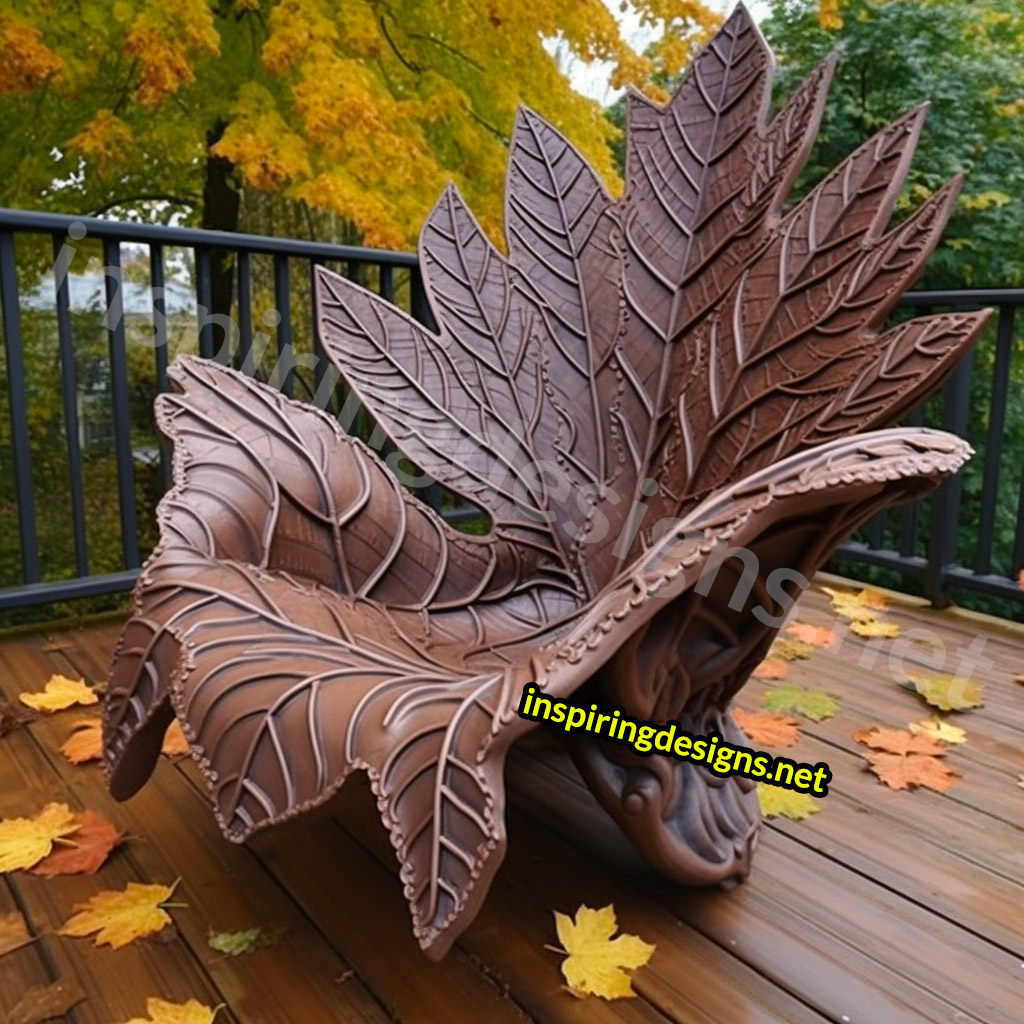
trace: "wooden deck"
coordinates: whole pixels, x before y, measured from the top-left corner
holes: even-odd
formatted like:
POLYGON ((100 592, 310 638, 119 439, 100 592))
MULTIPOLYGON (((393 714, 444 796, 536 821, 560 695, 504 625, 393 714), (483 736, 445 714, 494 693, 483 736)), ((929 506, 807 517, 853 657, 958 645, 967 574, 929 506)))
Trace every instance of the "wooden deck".
MULTIPOLYGON (((542 731, 515 754, 508 769, 510 850, 483 912, 442 964, 429 963, 413 942, 391 852, 362 781, 351 783, 329 815, 298 823, 239 849, 220 838, 192 761, 163 759, 151 783, 126 805, 109 800, 97 765, 73 767, 58 753, 77 712, 47 717, 0 740, 0 816, 24 815, 55 799, 106 813, 131 837, 95 876, 42 879, 22 873, 0 877, 0 914, 21 910, 40 940, 0 959, 0 1021, 29 987, 62 978, 87 997, 63 1019, 81 1024, 113 1024, 144 1015, 147 996, 221 1004, 220 1024, 305 1024, 396 1021, 451 1024, 652 1022, 899 1024, 906 1021, 1024 1023, 1024 706, 1024 688, 1013 677, 1024 669, 1024 633, 927 610, 899 607, 891 616, 903 625, 933 629, 949 647, 965 647, 980 632, 986 637, 985 708, 957 719, 970 738, 947 758, 964 775, 949 793, 889 791, 866 772, 851 733, 872 723, 899 726, 927 716, 921 700, 893 683, 882 654, 871 669, 861 664, 867 642, 849 636, 835 653, 817 651, 809 660, 791 664, 788 681, 827 689, 842 700, 839 716, 817 725, 806 721, 801 743, 786 754, 831 765, 835 777, 822 812, 801 823, 769 822, 749 882, 729 892, 682 890, 650 878, 542 731), (656 955, 634 979, 639 998, 611 1003, 576 999, 561 986, 551 912, 614 902, 623 928, 657 944, 656 955), (173 930, 115 951, 55 934, 74 903, 132 880, 169 883, 180 876, 173 930), (280 943, 239 958, 224 958, 207 948, 207 929, 234 930, 256 925, 288 929, 280 943)), ((28 634, 0 641, 0 689, 9 700, 21 689, 37 689, 53 671, 103 679, 118 623, 79 630, 28 634)), ((815 590, 801 601, 800 621, 832 624, 826 600, 815 590)), ((738 703, 753 709, 769 684, 753 681, 738 703)))

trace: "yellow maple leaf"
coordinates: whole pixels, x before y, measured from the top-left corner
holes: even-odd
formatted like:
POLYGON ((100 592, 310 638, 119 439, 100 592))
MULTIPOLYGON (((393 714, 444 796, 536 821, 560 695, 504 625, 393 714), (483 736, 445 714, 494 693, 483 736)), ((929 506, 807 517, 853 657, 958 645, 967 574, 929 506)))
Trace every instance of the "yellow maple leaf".
POLYGON ((827 587, 821 587, 822 591, 828 595, 833 609, 840 616, 854 622, 870 622, 876 620, 878 611, 887 608, 886 597, 877 591, 867 588, 858 592, 842 591, 827 587))
POLYGON ((801 660, 809 658, 813 652, 811 644, 799 638, 783 638, 779 637, 773 642, 768 653, 768 657, 780 658, 786 661, 801 660))
POLYGON ((594 994, 609 999, 635 996, 627 971, 645 965, 657 948, 634 935, 623 934, 611 939, 618 927, 613 904, 596 910, 580 905, 574 920, 564 914, 555 912, 557 934, 567 958, 562 963, 561 970, 571 990, 578 995, 594 994))
POLYGON ((70 808, 63 803, 50 803, 32 818, 17 818, 0 820, 0 873, 30 868, 50 854, 54 842, 74 832, 79 826, 70 808))
POLYGON ((873 617, 852 620, 850 627, 851 631, 864 638, 897 638, 900 634, 900 628, 898 623, 881 620, 873 617))
POLYGON ((148 998, 146 1008, 148 1018, 136 1017, 125 1024, 211 1024, 221 1006, 210 1008, 193 999, 181 1004, 172 1003, 156 998, 148 998))
POLYGON ((932 676, 914 675, 909 677, 909 685, 929 703, 943 711, 963 711, 983 705, 983 686, 973 679, 964 680, 953 676, 936 675, 932 676))
POLYGON ((77 704, 88 705, 96 704, 99 699, 97 693, 83 679, 73 680, 62 675, 52 675, 42 691, 19 693, 19 701, 37 711, 52 712, 62 710, 77 704))
POLYGON ((776 658, 767 658, 754 669, 752 676, 755 678, 765 680, 779 680, 786 677, 788 670, 787 665, 784 660, 776 658))
POLYGON ((777 786, 772 786, 762 783, 757 786, 758 799, 763 815, 768 818, 782 816, 795 821, 799 821, 822 810, 822 801, 809 795, 777 786))
POLYGON ((96 932, 95 945, 107 944, 117 949, 135 940, 161 931, 172 920, 162 906, 169 900, 177 884, 169 885, 132 883, 122 891, 106 891, 98 893, 85 903, 75 906, 76 913, 62 927, 59 934, 83 938, 96 932))
POLYGON ((924 735, 947 744, 958 744, 966 742, 967 737, 964 729, 949 724, 937 714, 930 719, 908 724, 910 732, 916 735, 924 735))

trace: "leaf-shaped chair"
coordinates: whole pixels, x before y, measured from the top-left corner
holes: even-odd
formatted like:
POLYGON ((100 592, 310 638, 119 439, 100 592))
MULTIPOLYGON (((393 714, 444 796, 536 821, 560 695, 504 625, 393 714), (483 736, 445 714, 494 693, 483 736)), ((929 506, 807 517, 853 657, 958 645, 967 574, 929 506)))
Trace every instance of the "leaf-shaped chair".
MULTIPOLYGON (((923 494, 971 454, 962 440, 926 429, 884 429, 937 387, 980 329, 985 314, 945 314, 882 327, 935 245, 957 195, 956 180, 892 230, 886 229, 925 114, 916 108, 863 146, 789 211, 782 204, 812 145, 833 67, 828 61, 768 120, 772 58, 750 17, 740 6, 699 57, 667 107, 630 97, 625 195, 615 202, 574 147, 535 113, 521 110, 514 129, 507 186, 507 259, 490 244, 453 187, 444 193, 421 231, 420 257, 436 333, 358 285, 322 270, 316 284, 323 348, 395 445, 427 473, 487 511, 493 527, 486 537, 461 535, 407 491, 376 454, 324 415, 217 363, 184 357, 170 369, 178 390, 157 400, 157 422, 174 447, 174 485, 159 507, 160 543, 143 570, 118 649, 105 704, 106 767, 114 795, 129 797, 150 775, 166 725, 177 714, 210 787, 216 818, 235 842, 326 802, 355 768, 367 771, 398 858, 418 940, 431 956, 441 957, 481 904, 505 848, 503 762, 508 747, 532 725, 515 713, 526 682, 556 697, 600 701, 640 718, 741 739, 727 708, 768 647, 800 585, 859 524, 882 507, 923 494)), ((745 876, 760 822, 752 784, 580 735, 571 751, 597 797, 659 870, 682 883, 707 884, 745 876)))

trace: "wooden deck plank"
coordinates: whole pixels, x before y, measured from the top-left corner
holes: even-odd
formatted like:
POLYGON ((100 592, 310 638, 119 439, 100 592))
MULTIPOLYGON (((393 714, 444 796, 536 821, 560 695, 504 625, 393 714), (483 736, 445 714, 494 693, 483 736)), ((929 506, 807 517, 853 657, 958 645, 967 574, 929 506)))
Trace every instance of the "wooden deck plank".
MULTIPOLYGON (((680 916, 751 962, 752 966, 808 997, 825 978, 827 987, 818 993, 820 1011, 838 1019, 853 1006, 864 1020, 988 1020, 1011 1024, 1020 1019, 1015 1001, 1024 995, 1019 958, 915 905, 768 828, 758 850, 751 880, 731 892, 678 889, 642 872, 632 875, 632 885, 648 892, 680 916), (963 1000, 972 995, 970 982, 981 969, 986 977, 986 1001, 994 993, 1004 1001, 986 1016, 978 1016, 963 1000), (943 958, 934 957, 936 948, 943 949, 943 958), (887 992, 891 1002, 879 1001, 887 992)), ((570 792, 566 775, 551 768, 548 750, 541 762, 524 751, 516 754, 509 772, 510 790, 526 812, 576 846, 612 851, 621 844, 614 827, 579 783, 570 792)), ((614 855, 627 863, 625 849, 614 855)))
MULTIPOLYGON (((0 960, 0 1020, 12 1004, 12 992, 62 976, 79 979, 89 1000, 67 1018, 68 1024, 105 1024, 139 1014, 148 995, 226 1003, 225 1024, 404 1022, 591 1024, 728 1024, 744 1022, 915 1024, 921 1021, 1017 1024, 1024 1018, 1024 820, 1024 686, 1016 682, 1024 634, 924 609, 894 606, 889 613, 905 630, 928 631, 953 652, 984 635, 986 706, 953 720, 968 730, 968 742, 947 755, 963 776, 949 794, 892 792, 868 774, 852 733, 873 723, 898 726, 927 717, 931 710, 892 680, 887 658, 891 645, 847 635, 838 649, 792 664, 786 681, 833 691, 842 705, 836 719, 804 724, 801 740, 787 755, 831 764, 835 778, 822 812, 800 823, 768 822, 749 882, 730 892, 680 889, 654 877, 588 793, 546 729, 539 730, 513 753, 508 773, 510 850, 482 911, 441 966, 428 962, 413 942, 393 854, 363 781, 355 781, 326 812, 267 834, 241 849, 222 839, 193 763, 162 761, 150 783, 126 805, 112 803, 95 766, 72 767, 56 752, 77 713, 45 719, 0 740, 0 814, 27 813, 53 798, 106 812, 134 837, 95 878, 41 880, 18 872, 0 883, 0 913, 20 905, 43 939, 0 960), (574 999, 562 989, 551 911, 614 902, 622 927, 658 944, 658 953, 634 980, 639 998, 615 1003, 574 999), (116 953, 53 934, 76 900, 129 879, 168 881, 179 873, 189 909, 176 911, 168 942, 143 941, 116 953), (217 957, 206 946, 206 928, 233 929, 254 924, 289 928, 281 943, 237 960, 217 957)), ((39 687, 51 671, 74 670, 94 681, 104 678, 120 623, 0 640, 0 691, 39 687)), ((800 602, 798 620, 829 626, 836 620, 823 594, 811 591, 800 602)), ((905 665, 932 672, 929 647, 910 648, 905 665)), ((738 702, 754 708, 770 684, 753 681, 738 702)))
MULTIPOLYGON (((156 995, 175 1001, 196 998, 210 1006, 220 1003, 220 995, 172 928, 161 935, 166 941, 137 942, 118 950, 95 946, 91 939, 64 938, 56 934, 71 914, 73 907, 105 888, 121 889, 130 881, 148 881, 125 854, 120 853, 104 866, 102 877, 78 875, 44 879, 21 871, 7 878, 35 934, 41 934, 40 946, 54 962, 63 953, 88 999, 74 1010, 75 1024, 109 1024, 113 1020, 127 1020, 144 1011, 148 996, 156 995)), ((28 730, 23 728, 0 744, 0 817, 28 816, 56 797, 75 807, 84 806, 64 789, 28 730)), ((0 649, 0 674, 13 663, 0 649)), ((3 1001, 15 1003, 28 985, 26 980, 21 990, 3 1001)), ((225 1012, 224 1021, 236 1021, 232 1014, 225 1012)), ((170 883, 173 876, 155 880, 170 883)))
MULTIPOLYGON (((673 1020, 642 998, 609 1004, 599 1000, 578 1000, 566 995, 558 968, 559 957, 543 947, 556 941, 549 907, 538 901, 533 893, 515 886, 507 871, 499 871, 481 913, 458 941, 458 946, 488 969, 492 976, 530 1015, 549 1024, 604 1024, 611 1021, 662 1022, 673 1020)), ((368 788, 356 779, 340 793, 334 808, 338 824, 371 852, 378 863, 397 873, 397 865, 368 788)), ((546 866, 539 860, 532 865, 532 872, 542 872, 546 866)))
MULTIPOLYGON (((635 980, 636 991, 671 1020, 711 1024, 724 1019, 739 997, 744 1006, 756 1007, 761 1019, 779 1019, 801 1024, 820 1024, 823 1018, 743 965, 693 928, 664 911, 658 903, 642 896, 552 834, 536 829, 533 820, 512 807, 509 814, 509 843, 505 861, 495 884, 514 893, 537 948, 557 943, 553 921, 554 909, 572 915, 581 903, 597 906, 614 903, 622 930, 637 932, 658 946, 658 954, 635 980), (730 978, 727 987, 722 985, 723 976, 730 978)), ((358 836, 381 861, 394 859, 371 804, 353 794, 338 801, 338 823, 358 836)), ((557 955, 549 954, 537 984, 562 985, 557 955)), ((473 944, 476 929, 473 925, 463 940, 473 944)))
POLYGON ((458 948, 439 965, 429 962, 412 936, 409 916, 396 878, 328 818, 321 817, 297 824, 276 835, 268 834, 255 840, 253 846, 281 884, 298 899, 386 1007, 393 1019, 419 1024, 443 1021, 453 1024, 473 1024, 484 1020, 502 1024, 523 1024, 531 1018, 458 948))
MULTIPOLYGON (((204 801, 181 779, 171 764, 162 758, 151 784, 125 805, 116 803, 107 793, 98 765, 73 766, 56 752, 78 714, 72 711, 33 722, 30 734, 40 741, 36 775, 55 775, 75 806, 87 806, 108 816, 132 837, 91 882, 92 892, 113 885, 112 870, 120 864, 133 880, 167 882, 182 878, 175 896, 189 908, 172 914, 177 930, 204 980, 210 979, 209 1006, 223 1001, 242 1024, 276 1024, 293 1013, 307 1015, 310 1020, 364 1021, 382 1024, 389 1019, 375 999, 356 980, 341 986, 335 982, 350 969, 309 926, 301 911, 260 867, 249 852, 224 841, 204 801), (223 957, 207 947, 208 929, 232 930, 256 925, 288 929, 279 944, 242 958, 223 957), (296 987, 294 981, 309 972, 310 983, 296 987)), ((20 678, 44 681, 51 671, 84 670, 66 657, 72 652, 44 653, 37 639, 24 639, 19 646, 20 678)), ((138 1015, 145 1006, 143 999, 124 1019, 138 1015)), ((148 994, 172 999, 159 988, 148 994)))

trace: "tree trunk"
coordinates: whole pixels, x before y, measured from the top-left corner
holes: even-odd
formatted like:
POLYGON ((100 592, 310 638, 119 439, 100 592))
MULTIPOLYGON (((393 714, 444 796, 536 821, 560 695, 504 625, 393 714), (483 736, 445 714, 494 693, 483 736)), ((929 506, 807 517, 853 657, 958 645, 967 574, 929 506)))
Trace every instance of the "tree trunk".
MULTIPOLYGON (((238 230, 241 196, 232 179, 233 163, 222 157, 213 155, 208 151, 222 138, 226 125, 226 121, 218 120, 208 131, 206 136, 208 149, 206 158, 201 228, 234 232, 238 230)), ((233 276, 235 253, 223 250, 214 250, 211 254, 210 309, 206 311, 208 317, 219 315, 230 318, 233 298, 233 276)), ((214 351, 219 353, 227 339, 225 330, 216 326, 228 322, 217 318, 214 322, 214 351)), ((225 363, 229 360, 225 352, 225 363)))

